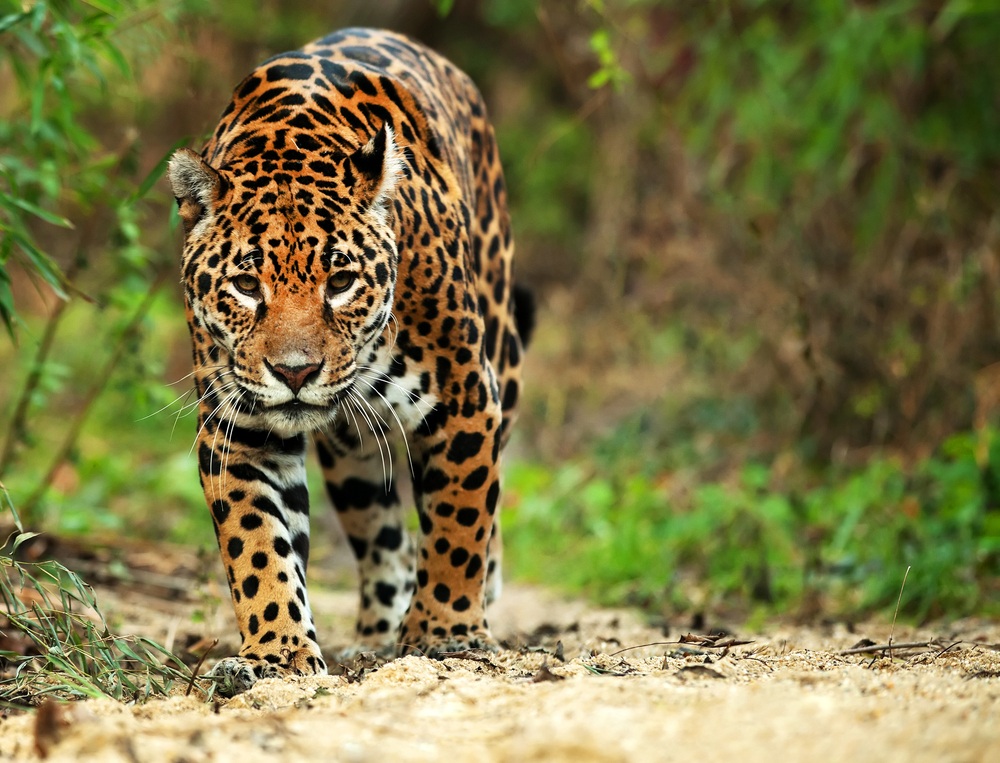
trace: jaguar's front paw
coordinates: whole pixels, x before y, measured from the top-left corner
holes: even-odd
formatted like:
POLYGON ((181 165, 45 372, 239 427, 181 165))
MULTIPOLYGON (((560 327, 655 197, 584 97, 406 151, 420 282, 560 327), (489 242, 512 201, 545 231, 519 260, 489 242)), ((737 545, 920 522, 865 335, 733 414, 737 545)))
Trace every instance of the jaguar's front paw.
POLYGON ((266 671, 274 667, 258 661, 252 661, 239 657, 230 657, 220 660, 207 675, 218 683, 217 692, 222 696, 231 697, 249 690, 260 678, 269 677, 266 671))
POLYGON ((217 663, 208 675, 218 683, 218 693, 223 696, 231 697, 249 690, 258 680, 269 678, 284 678, 295 675, 325 675, 327 671, 326 665, 322 658, 305 649, 294 651, 284 649, 280 655, 268 655, 264 658, 245 656, 224 658, 217 663))

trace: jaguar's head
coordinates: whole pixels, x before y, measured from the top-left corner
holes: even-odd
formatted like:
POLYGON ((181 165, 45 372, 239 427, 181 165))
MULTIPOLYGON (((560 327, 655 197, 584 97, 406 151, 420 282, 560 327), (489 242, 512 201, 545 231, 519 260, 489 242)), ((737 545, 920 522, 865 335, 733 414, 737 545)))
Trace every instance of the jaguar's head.
POLYGON ((355 381, 366 350, 381 335, 391 315, 398 258, 392 219, 392 200, 402 161, 391 128, 385 124, 366 144, 352 152, 302 152, 290 140, 288 148, 246 151, 213 168, 195 152, 181 148, 170 160, 168 172, 185 232, 182 278, 190 328, 195 342, 197 364, 210 367, 216 397, 283 437, 328 425, 336 414, 340 400, 355 381))

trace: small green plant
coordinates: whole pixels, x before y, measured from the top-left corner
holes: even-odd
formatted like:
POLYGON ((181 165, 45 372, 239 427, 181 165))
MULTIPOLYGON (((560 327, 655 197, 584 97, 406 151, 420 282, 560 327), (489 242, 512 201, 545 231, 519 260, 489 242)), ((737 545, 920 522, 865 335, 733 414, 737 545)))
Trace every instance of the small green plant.
POLYGON ((36 533, 24 532, 6 492, 0 484, 0 510, 10 511, 19 530, 0 552, 0 600, 4 608, 0 620, 8 643, 19 643, 21 648, 0 650, 0 704, 36 707, 46 696, 64 700, 107 696, 122 701, 145 701, 151 697, 168 695, 174 686, 193 683, 192 672, 180 659, 156 642, 139 636, 123 636, 112 633, 99 609, 92 589, 75 573, 55 561, 29 562, 18 561, 15 557, 20 547, 35 537, 36 533))

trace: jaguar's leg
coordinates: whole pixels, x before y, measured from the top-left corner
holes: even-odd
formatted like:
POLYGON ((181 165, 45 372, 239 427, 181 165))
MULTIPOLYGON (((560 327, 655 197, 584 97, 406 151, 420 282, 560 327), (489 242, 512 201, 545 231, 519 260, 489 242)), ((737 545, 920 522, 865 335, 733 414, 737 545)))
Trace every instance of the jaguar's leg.
POLYGON ((467 385, 467 396, 456 406, 441 404, 424 421, 421 443, 422 463, 418 465, 414 482, 421 532, 417 558, 417 588, 400 632, 401 651, 413 649, 428 655, 469 648, 497 649, 497 645, 489 631, 485 615, 488 550, 500 493, 499 466, 501 412, 492 371, 488 366, 483 373, 476 373, 477 383, 467 385))
POLYGON ((201 481, 212 515, 242 640, 239 656, 221 661, 214 670, 222 679, 227 693, 243 692, 259 678, 295 674, 324 674, 327 668, 320 652, 306 590, 306 570, 309 548, 308 495, 305 480, 305 437, 301 435, 283 439, 265 430, 246 429, 220 415, 213 395, 207 395, 200 412, 197 446, 201 481))
POLYGON ((346 415, 341 425, 316 436, 316 446, 323 470, 326 487, 357 561, 360 581, 360 603, 356 628, 356 645, 345 654, 358 650, 371 650, 386 654, 394 653, 399 626, 410 602, 415 585, 414 556, 412 540, 405 526, 405 513, 394 485, 390 467, 388 442, 376 443, 376 435, 361 421, 346 415), (366 428, 359 436, 358 424, 366 428))

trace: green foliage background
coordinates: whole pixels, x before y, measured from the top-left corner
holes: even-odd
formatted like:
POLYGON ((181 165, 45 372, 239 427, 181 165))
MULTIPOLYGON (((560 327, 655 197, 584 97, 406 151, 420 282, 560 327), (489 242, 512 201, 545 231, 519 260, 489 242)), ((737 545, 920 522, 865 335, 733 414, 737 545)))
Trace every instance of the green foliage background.
POLYGON ((1000 400, 998 166, 1000 162, 1000 10, 992 0, 785 3, 766 0, 691 3, 669 0, 486 0, 480 3, 246 3, 191 0, 53 0, 24 4, 0 0, 0 314, 12 338, 0 350, 0 479, 32 525, 59 532, 133 534, 210 546, 214 543, 188 450, 194 427, 184 399, 189 360, 175 272, 179 245, 161 175, 164 159, 175 145, 200 145, 237 81, 259 60, 343 25, 390 26, 422 38, 474 75, 490 104, 511 189, 520 279, 536 290, 541 323, 529 357, 527 399, 508 466, 505 525, 510 573, 661 611, 852 616, 893 605, 908 566, 903 612, 915 617, 996 613, 1000 559, 1000 448, 994 428, 1000 400))

